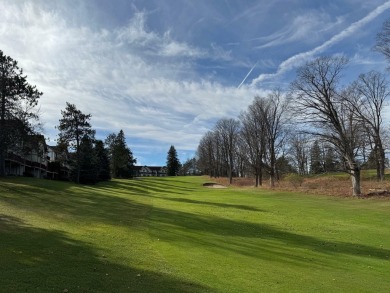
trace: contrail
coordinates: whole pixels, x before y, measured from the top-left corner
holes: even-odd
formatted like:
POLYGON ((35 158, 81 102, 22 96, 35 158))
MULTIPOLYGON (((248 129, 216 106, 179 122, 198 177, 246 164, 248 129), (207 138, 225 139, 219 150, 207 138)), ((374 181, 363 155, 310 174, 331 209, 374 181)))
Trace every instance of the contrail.
POLYGON ((242 81, 237 88, 239 89, 243 84, 249 76, 254 69, 258 63, 258 61, 257 61, 250 70, 242 81))
POLYGON ((296 67, 306 60, 314 55, 323 51, 341 40, 346 38, 352 34, 358 29, 365 25, 374 19, 385 11, 390 8, 390 1, 388 1, 383 4, 379 6, 367 15, 361 19, 353 23, 348 27, 325 42, 319 46, 309 51, 300 53, 293 56, 282 62, 279 66, 277 72, 269 74, 261 74, 256 78, 252 80, 251 85, 255 86, 258 82, 275 77, 283 73, 296 67))

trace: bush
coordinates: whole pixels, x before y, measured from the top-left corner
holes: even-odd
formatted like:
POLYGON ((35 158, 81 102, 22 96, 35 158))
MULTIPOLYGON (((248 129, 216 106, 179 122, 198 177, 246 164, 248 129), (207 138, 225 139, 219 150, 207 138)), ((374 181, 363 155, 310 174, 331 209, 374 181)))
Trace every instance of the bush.
POLYGON ((295 188, 296 188, 300 187, 303 183, 304 179, 304 177, 296 173, 290 173, 286 175, 284 180, 290 184, 295 188))

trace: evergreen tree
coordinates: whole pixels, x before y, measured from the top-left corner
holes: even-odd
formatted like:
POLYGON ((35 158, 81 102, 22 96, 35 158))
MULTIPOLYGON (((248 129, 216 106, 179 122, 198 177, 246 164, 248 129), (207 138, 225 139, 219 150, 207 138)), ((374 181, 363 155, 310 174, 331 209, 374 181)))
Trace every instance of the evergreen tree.
POLYGON ((5 176, 5 162, 8 151, 18 145, 21 145, 21 141, 24 136, 32 132, 33 128, 31 122, 39 118, 34 108, 37 104, 42 93, 37 90, 35 86, 28 84, 26 80, 27 77, 23 75, 23 70, 18 67, 17 62, 10 57, 3 54, 0 49, 0 176, 5 176))
POLYGON ((337 159, 337 156, 334 149, 330 146, 327 146, 325 152, 324 164, 324 168, 325 172, 333 172, 337 171, 339 163, 337 159))
POLYGON ((177 176, 181 167, 180 162, 177 157, 177 153, 176 150, 172 144, 168 152, 167 159, 167 175, 170 176, 177 176))
POLYGON ((310 154, 311 159, 310 168, 310 173, 313 174, 319 174, 323 172, 323 166, 322 162, 321 149, 319 145, 319 143, 317 140, 313 143, 310 154))
POLYGON ((79 156, 80 171, 79 182, 85 184, 95 184, 98 180, 98 161, 95 150, 94 151, 93 141, 86 133, 82 138, 80 143, 79 150, 79 156))
POLYGON ((110 163, 108 154, 108 150, 105 148, 103 143, 100 139, 95 142, 95 147, 94 149, 97 161, 97 166, 98 174, 97 176, 99 181, 103 181, 108 180, 111 178, 110 173, 110 163))
POLYGON ((123 130, 120 130, 118 134, 113 133, 108 136, 106 140, 106 144, 108 145, 110 164, 111 173, 114 178, 131 178, 133 175, 133 167, 136 162, 131 151, 127 146, 125 139, 125 136, 123 130))
POLYGON ((75 174, 74 179, 76 183, 80 183, 80 144, 81 140, 85 135, 89 136, 93 136, 95 132, 91 128, 89 121, 91 117, 90 113, 87 115, 78 110, 75 105, 67 102, 65 110, 61 111, 62 117, 59 121, 60 123, 58 127, 59 133, 59 143, 64 144, 74 149, 76 153, 74 157, 73 165, 75 169, 75 174))

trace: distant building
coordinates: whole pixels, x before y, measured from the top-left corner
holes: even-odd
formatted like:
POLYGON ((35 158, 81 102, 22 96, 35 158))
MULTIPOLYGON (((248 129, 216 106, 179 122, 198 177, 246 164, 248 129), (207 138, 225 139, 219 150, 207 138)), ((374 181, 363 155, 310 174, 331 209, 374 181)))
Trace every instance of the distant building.
POLYGON ((167 176, 167 168, 164 166, 135 166, 134 165, 133 170, 134 177, 160 177, 167 176))

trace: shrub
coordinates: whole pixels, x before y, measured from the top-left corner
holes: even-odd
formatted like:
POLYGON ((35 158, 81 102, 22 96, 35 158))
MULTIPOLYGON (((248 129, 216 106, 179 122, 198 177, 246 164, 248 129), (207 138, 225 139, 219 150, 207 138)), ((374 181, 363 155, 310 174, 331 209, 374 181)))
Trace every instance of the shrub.
POLYGON ((286 181, 290 184, 295 188, 296 188, 300 187, 303 183, 304 179, 304 177, 296 173, 290 173, 286 175, 284 179, 286 181))

